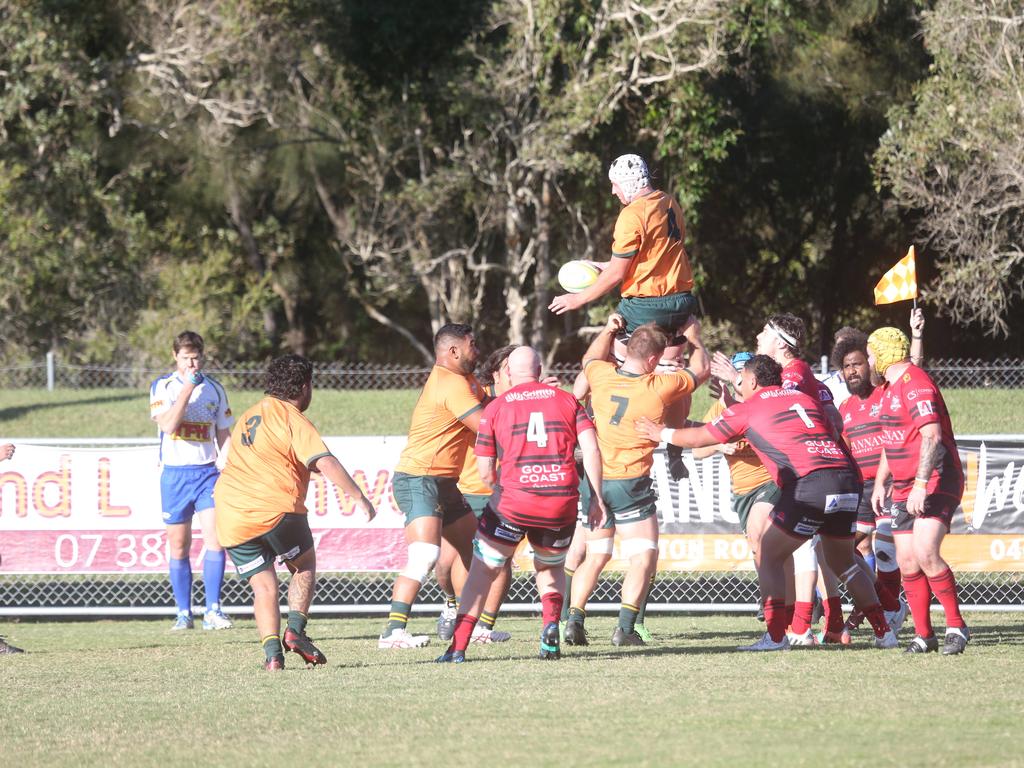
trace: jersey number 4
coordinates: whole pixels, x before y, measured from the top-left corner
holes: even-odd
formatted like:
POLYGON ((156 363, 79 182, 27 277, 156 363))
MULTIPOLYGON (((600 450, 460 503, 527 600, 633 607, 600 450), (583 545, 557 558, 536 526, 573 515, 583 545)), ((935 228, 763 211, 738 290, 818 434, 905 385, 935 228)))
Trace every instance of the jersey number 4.
POLYGON ((526 435, 526 440, 534 443, 541 448, 546 447, 548 439, 543 414, 542 412, 530 412, 526 435))

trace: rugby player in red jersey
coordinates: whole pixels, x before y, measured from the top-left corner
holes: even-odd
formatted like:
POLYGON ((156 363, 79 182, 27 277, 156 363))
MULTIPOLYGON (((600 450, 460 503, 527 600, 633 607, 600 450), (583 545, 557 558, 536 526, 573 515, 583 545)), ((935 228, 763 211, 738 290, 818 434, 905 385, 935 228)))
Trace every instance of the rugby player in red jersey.
POLYGON ((940 553, 941 544, 964 492, 964 475, 945 402, 930 376, 909 361, 910 343, 903 331, 892 327, 875 330, 868 339, 869 364, 887 381, 879 412, 884 446, 875 480, 871 502, 877 514, 883 509, 886 495, 885 482, 892 475, 892 527, 895 537, 897 558, 915 627, 915 638, 905 650, 910 653, 927 653, 940 649, 930 621, 930 594, 936 595, 946 614, 946 631, 942 654, 962 654, 971 635, 960 613, 955 577, 940 553))
MULTIPOLYGON (((541 659, 560 658, 559 620, 565 588, 564 562, 575 528, 579 493, 574 451, 577 441, 582 449, 586 476, 594 487, 600 488, 602 479, 601 455, 593 422, 573 395, 540 382, 540 359, 535 349, 519 346, 507 359, 512 387, 489 403, 480 419, 476 447, 481 479, 495 490, 481 516, 473 544, 474 558, 463 590, 452 643, 437 662, 462 663, 488 589, 524 537, 533 546, 537 588, 542 606, 541 659), (496 459, 501 462, 495 475, 496 459)), ((596 527, 603 525, 607 510, 598 495, 589 520, 596 527)))
MULTIPOLYGON (((848 396, 839 407, 843 423, 843 435, 864 478, 864 488, 858 511, 855 543, 870 569, 876 573, 875 587, 891 628, 897 633, 906 617, 907 607, 900 599, 900 574, 892 535, 891 520, 886 511, 877 517, 870 502, 883 446, 879 416, 881 397, 885 388, 876 385, 868 362, 867 335, 851 328, 849 333, 838 339, 832 354, 832 362, 839 370, 849 392, 848 396)), ((838 638, 826 632, 825 641, 849 642, 849 632, 857 626, 862 617, 855 612, 838 638)))
POLYGON ((782 492, 772 512, 772 523, 760 538, 761 555, 758 570, 768 630, 759 642, 741 649, 755 651, 785 650, 791 646, 786 627, 784 562, 804 542, 820 532, 825 562, 845 581, 857 605, 861 606, 875 631, 875 645, 881 648, 894 648, 897 640, 889 627, 869 577, 857 561, 852 541, 862 481, 858 470, 848 452, 834 434, 818 402, 797 390, 782 388, 782 367, 767 355, 757 355, 745 364, 737 385, 744 402, 733 405, 712 423, 683 429, 664 429, 647 419, 637 420, 637 429, 652 440, 669 442, 689 448, 708 446, 745 436, 782 492))

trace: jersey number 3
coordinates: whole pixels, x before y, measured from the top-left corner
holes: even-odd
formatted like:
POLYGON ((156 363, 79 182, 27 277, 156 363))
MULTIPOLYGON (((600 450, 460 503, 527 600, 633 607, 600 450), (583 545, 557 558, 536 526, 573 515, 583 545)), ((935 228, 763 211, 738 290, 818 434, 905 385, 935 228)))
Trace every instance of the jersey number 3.
POLYGON ((253 445, 257 429, 261 422, 261 418, 259 415, 255 415, 246 421, 246 429, 241 438, 241 442, 243 446, 250 447, 253 445))

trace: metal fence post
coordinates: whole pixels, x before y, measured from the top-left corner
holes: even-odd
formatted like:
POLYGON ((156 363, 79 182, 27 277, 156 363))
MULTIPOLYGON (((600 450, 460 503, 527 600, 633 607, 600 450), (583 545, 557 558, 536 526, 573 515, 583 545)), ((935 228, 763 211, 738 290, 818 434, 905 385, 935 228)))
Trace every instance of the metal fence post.
POLYGON ((53 351, 48 351, 46 354, 46 366, 47 390, 52 392, 54 390, 55 382, 55 356, 53 351))
POLYGON ((829 374, 829 367, 828 365, 829 361, 827 355, 822 355, 820 365, 820 371, 822 375, 829 374))

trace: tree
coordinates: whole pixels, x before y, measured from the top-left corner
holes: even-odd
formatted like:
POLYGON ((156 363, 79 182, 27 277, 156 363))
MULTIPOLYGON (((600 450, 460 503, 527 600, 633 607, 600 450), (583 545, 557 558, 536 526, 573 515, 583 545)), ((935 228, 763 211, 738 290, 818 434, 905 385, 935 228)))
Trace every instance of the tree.
POLYGON ((895 108, 889 112, 890 129, 884 136, 875 159, 879 183, 891 189, 898 202, 915 215, 926 252, 935 255, 935 277, 923 290, 955 323, 979 325, 987 335, 1010 335, 1010 317, 1019 317, 1024 296, 1024 36, 1024 14, 1019 3, 1008 0, 942 0, 923 16, 926 46, 935 60, 929 74, 915 89, 912 102, 895 108))

